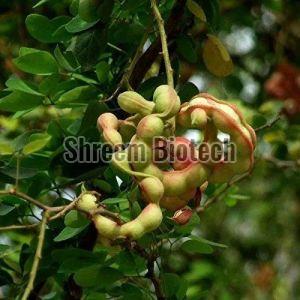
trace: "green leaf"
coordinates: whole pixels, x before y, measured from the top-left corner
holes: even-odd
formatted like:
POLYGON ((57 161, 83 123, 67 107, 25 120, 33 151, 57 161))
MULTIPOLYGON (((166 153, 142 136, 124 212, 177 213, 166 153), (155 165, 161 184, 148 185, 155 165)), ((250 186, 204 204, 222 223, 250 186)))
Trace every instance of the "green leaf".
POLYGON ((93 265, 93 266, 86 268, 82 269, 75 273, 74 278, 75 282, 82 287, 89 287, 98 286, 96 287, 100 289, 103 288, 108 289, 110 286, 123 277, 123 274, 117 270, 109 267, 106 267, 102 268, 98 266, 100 265, 93 265))
POLYGON ((6 252, 6 251, 10 249, 10 246, 2 244, 0 244, 0 255, 1 255, 6 252))
POLYGON ((162 286, 165 294, 167 298, 168 298, 176 294, 180 286, 181 280, 181 279, 177 274, 169 273, 164 273, 162 276, 162 286))
POLYGON ((14 153, 14 149, 12 145, 8 142, 0 141, 0 156, 3 155, 10 155, 14 153))
POLYGON ((24 146, 23 151, 22 151, 24 155, 28 155, 38 151, 45 147, 51 139, 51 136, 50 136, 46 134, 34 134, 30 137, 29 142, 29 143, 24 146))
POLYGON ((200 237, 193 237, 195 240, 199 240, 200 242, 205 243, 212 246, 223 248, 228 248, 228 246, 224 244, 218 243, 211 241, 208 240, 200 237))
POLYGON ((49 96, 53 95, 54 92, 55 94, 55 88, 59 85, 60 79, 60 78, 59 74, 53 74, 49 76, 44 78, 41 82, 39 86, 39 90, 45 95, 49 95, 49 96))
MULTIPOLYGON (((24 50, 21 48, 19 57, 13 60, 14 64, 21 70, 28 73, 39 75, 49 75, 53 73, 57 73, 58 71, 58 67, 56 62, 54 58, 49 52, 40 50, 36 50, 33 52, 28 54, 24 54, 24 50)), ((29 51, 27 47, 26 52, 29 51)))
POLYGON ((13 206, 9 206, 4 204, 0 204, 0 216, 4 216, 8 214, 16 208, 13 206))
POLYGON ((77 256, 73 257, 72 255, 68 257, 66 257, 60 266, 58 272, 67 274, 74 273, 80 270, 81 269, 89 267, 93 265, 97 265, 103 263, 104 263, 105 260, 107 255, 106 251, 101 251, 103 252, 94 253, 90 253, 93 255, 87 255, 77 256))
POLYGON ((46 43, 55 43, 69 40, 73 36, 67 32, 63 26, 70 21, 70 17, 64 16, 60 16, 50 20, 46 17, 42 15, 36 14, 31 14, 26 18, 25 22, 27 29, 31 36, 41 42, 46 43))
POLYGON ((44 95, 40 93, 29 83, 27 83, 19 78, 14 76, 11 76, 5 83, 9 90, 14 91, 18 91, 30 94, 39 96, 43 96, 44 95))
POLYGON ((189 253, 195 253, 206 254, 210 254, 214 252, 213 248, 209 245, 198 240, 193 239, 195 240, 189 240, 185 242, 181 245, 181 249, 189 253))
POLYGON ((87 30, 88 29, 94 26, 97 22, 87 22, 82 19, 81 19, 79 15, 77 15, 65 25, 66 30, 71 33, 76 33, 87 30))
POLYGON ((187 7, 191 13, 197 17, 200 21, 205 22, 206 22, 206 17, 204 12, 201 6, 196 2, 192 0, 188 0, 187 3, 187 7))
POLYGON ((87 226, 88 225, 79 228, 65 227, 54 239, 55 242, 59 242, 64 241, 73 237, 77 235, 83 231, 87 226))
POLYGON ((64 221, 66 227, 79 228, 87 225, 89 222, 81 213, 75 210, 72 210, 66 214, 64 221))
POLYGON ((14 112, 31 109, 36 107, 42 104, 43 98, 39 96, 26 93, 18 91, 14 91, 5 97, 1 99, 0 100, 0 109, 5 111, 14 112))
POLYGON ((89 86, 85 85, 87 86, 83 86, 77 87, 67 92, 62 95, 61 96, 56 103, 56 104, 60 106, 65 106, 66 104, 67 108, 70 104, 82 105, 86 105, 88 101, 93 101, 97 96, 97 90, 93 87, 89 86))
POLYGON ((208 37, 204 44, 203 53, 203 60, 208 70, 213 74, 220 77, 224 77, 229 75, 233 72, 234 66, 230 56, 227 50, 219 38, 213 35, 207 35, 208 37))
POLYGON ((185 102, 191 100, 191 98, 198 94, 199 92, 199 91, 196 85, 191 82, 186 82, 180 89, 178 93, 178 95, 180 98, 181 102, 185 102))
POLYGON ((99 63, 98 63, 96 67, 96 71, 97 77, 99 81, 101 84, 107 82, 109 77, 109 73, 110 67, 108 63, 104 61, 103 61, 99 63))
POLYGON ((73 57, 73 61, 71 61, 70 57, 67 57, 67 55, 64 55, 61 50, 59 46, 57 46, 54 51, 54 54, 57 61, 60 66, 61 67, 66 70, 70 72, 73 72, 79 68, 78 64, 73 57))
POLYGON ((104 50, 106 46, 107 41, 106 40, 106 32, 103 30, 98 29, 85 31, 78 35, 74 38, 73 42, 68 49, 68 50, 72 51, 82 67, 83 71, 88 71, 94 69, 95 66, 101 54, 104 50))
POLYGON ((107 299, 105 295, 105 294, 97 292, 92 292, 90 293, 89 293, 85 299, 88 300, 105 300, 107 299))
POLYGON ((127 203, 128 201, 128 199, 126 198, 108 198, 104 200, 100 203, 107 204, 112 204, 127 203))

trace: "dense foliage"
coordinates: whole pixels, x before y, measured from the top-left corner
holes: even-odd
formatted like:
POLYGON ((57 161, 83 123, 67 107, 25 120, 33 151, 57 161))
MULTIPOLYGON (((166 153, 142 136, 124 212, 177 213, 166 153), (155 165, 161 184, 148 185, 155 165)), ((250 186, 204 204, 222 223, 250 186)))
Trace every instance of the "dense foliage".
MULTIPOLYGON (((127 219, 138 214, 144 204, 132 178, 119 173, 102 161, 68 163, 64 158, 64 140, 69 137, 83 137, 85 141, 99 143, 100 137, 96 124, 99 114, 112 111, 120 118, 127 117, 117 105, 117 96, 130 87, 149 100, 158 86, 167 83, 157 23, 152 13, 150 1, 118 1, 104 0, 94 1, 92 7, 78 5, 90 1, 66 0, 16 0, 8 1, 0 0, 0 216, 0 298, 21 299, 26 290, 31 299, 298 299, 300 294, 299 220, 300 112, 299 2, 290 0, 273 0, 253 1, 221 0, 201 1, 169 0, 159 1, 159 9, 164 19, 176 90, 184 102, 200 92, 206 92, 236 104, 256 131, 258 140, 254 171, 236 181, 231 181, 226 184, 210 184, 201 198, 202 211, 194 212, 188 224, 179 225, 171 219, 173 213, 165 211, 162 225, 154 232, 147 234, 136 242, 129 241, 108 245, 97 239, 97 233, 92 222, 76 210, 50 211, 53 220, 49 221, 43 213, 47 208, 68 205, 85 190, 94 191, 108 209, 127 219), (34 284, 30 286, 33 273, 37 273, 34 284), (39 267, 33 272, 36 261, 39 267)), ((82 154, 85 148, 83 143, 78 149, 82 154)))

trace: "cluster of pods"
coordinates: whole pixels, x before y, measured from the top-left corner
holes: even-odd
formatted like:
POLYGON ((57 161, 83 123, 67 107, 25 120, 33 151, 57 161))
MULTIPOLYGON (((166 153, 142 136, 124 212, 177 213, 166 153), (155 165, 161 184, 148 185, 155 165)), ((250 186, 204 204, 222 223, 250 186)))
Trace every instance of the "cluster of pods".
POLYGON ((228 182, 235 176, 250 171, 253 165, 253 155, 256 142, 255 131, 248 125, 238 109, 233 105, 227 102, 218 100, 208 94, 199 94, 189 101, 182 104, 175 90, 167 85, 161 85, 154 90, 153 101, 148 101, 136 92, 128 91, 119 95, 118 103, 122 110, 130 114, 126 120, 119 120, 113 113, 103 113, 98 119, 98 127, 102 135, 103 140, 115 148, 112 159, 112 165, 119 170, 133 177, 138 185, 146 205, 139 216, 132 221, 122 224, 106 216, 95 214, 93 219, 100 236, 113 240, 120 238, 138 239, 146 233, 154 230, 161 224, 163 216, 161 207, 173 211, 177 211, 185 207, 207 183, 217 183, 228 182), (175 132, 183 132, 190 129, 196 129, 201 131, 203 144, 209 145, 219 141, 218 137, 220 132, 230 137, 230 142, 236 146, 235 160, 227 163, 225 150, 218 162, 186 159, 182 160, 177 154, 177 150, 183 145, 194 151, 198 151, 185 136, 176 136, 175 132), (165 162, 158 163, 155 158, 155 148, 157 144, 152 141, 158 138, 162 141, 173 136, 174 146, 173 160, 169 163, 165 162), (121 146, 127 143, 127 148, 121 146))

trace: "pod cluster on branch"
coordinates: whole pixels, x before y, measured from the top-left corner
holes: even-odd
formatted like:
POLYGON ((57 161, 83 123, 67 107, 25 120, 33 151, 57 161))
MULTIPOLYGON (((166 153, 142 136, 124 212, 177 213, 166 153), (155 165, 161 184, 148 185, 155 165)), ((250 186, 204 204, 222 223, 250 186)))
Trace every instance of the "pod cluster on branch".
POLYGON ((179 224, 185 224, 191 215, 190 211, 185 209, 189 201, 194 198, 201 187, 207 186, 207 183, 221 183, 230 181, 234 176, 250 171, 253 165, 256 140, 255 132, 247 123, 236 106, 224 101, 219 100, 208 94, 203 93, 196 96, 188 102, 182 104, 175 90, 167 85, 160 85, 154 92, 153 101, 149 101, 134 91, 128 91, 119 95, 118 103, 122 110, 132 115, 124 120, 118 120, 113 113, 105 113, 99 116, 97 125, 104 141, 110 144, 115 150, 112 159, 112 165, 120 171, 132 176, 138 185, 146 205, 138 217, 127 223, 121 224, 107 216, 97 214, 92 217, 100 236, 113 240, 119 238, 125 238, 138 239, 146 233, 154 230, 161 224, 163 216, 161 208, 176 212, 173 219, 179 224), (176 136, 176 129, 180 129, 179 133, 189 129, 198 129, 202 134, 204 142, 208 145, 218 142, 218 133, 222 132, 230 136, 230 141, 236 145, 236 158, 234 162, 227 163, 225 159, 226 153, 221 154, 223 158, 217 162, 211 161, 204 162, 200 160, 181 160, 176 149, 183 145, 193 148, 190 141, 185 136, 176 136), (173 155, 175 160, 166 167, 164 163, 156 163, 153 140, 158 137, 163 140, 173 137, 175 150, 173 155), (128 146, 124 149, 122 145, 128 141, 128 146))

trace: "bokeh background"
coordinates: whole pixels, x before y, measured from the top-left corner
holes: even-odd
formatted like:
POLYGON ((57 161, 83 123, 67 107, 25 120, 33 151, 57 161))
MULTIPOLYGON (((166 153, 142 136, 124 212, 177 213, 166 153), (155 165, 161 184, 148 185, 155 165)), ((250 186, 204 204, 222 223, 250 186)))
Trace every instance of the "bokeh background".
MULTIPOLYGON (((199 56, 198 48, 181 40, 177 40, 180 66, 180 83, 187 90, 196 89, 209 92, 218 97, 235 100, 245 112, 249 121, 257 128, 281 114, 281 119, 270 128, 266 128, 258 133, 259 144, 256 152, 257 162, 252 175, 246 180, 229 190, 227 194, 201 216, 200 225, 196 231, 206 239, 227 245, 227 249, 219 248, 214 253, 189 256, 178 249, 175 244, 172 252, 163 260, 162 265, 165 270, 176 273, 187 280, 189 285, 188 293, 189 299, 270 299, 287 300, 300 298, 300 175, 299 171, 300 149, 300 32, 300 1, 284 0, 241 1, 233 0, 220 0, 221 14, 219 36, 226 46, 233 60, 235 67, 233 74, 221 79, 209 74, 202 61, 195 63, 195 57, 199 56)), ((21 0, 0 0, 0 88, 5 90, 5 83, 12 73, 25 80, 29 76, 14 67, 12 59, 17 57, 20 46, 35 47, 53 51, 52 45, 42 44, 31 37, 24 24, 26 16, 33 12, 32 7, 37 1, 21 0)), ((8 139, 16 136, 25 130, 45 127, 51 115, 43 107, 21 120, 13 117, 11 113, 1 112, 0 121, 0 139, 8 139)), ((34 11, 52 18, 58 15, 68 14, 68 1, 49 1, 48 5, 42 6, 34 11)), ((30 238, 26 235, 15 232, 7 234, 0 233, 0 243, 12 243, 16 249, 30 238)), ((203 35, 201 25, 196 24, 189 30, 194 40, 201 39, 203 35)), ((14 261, 14 256, 5 258, 14 261)), ((209 197, 209 189, 204 197, 209 197)))

